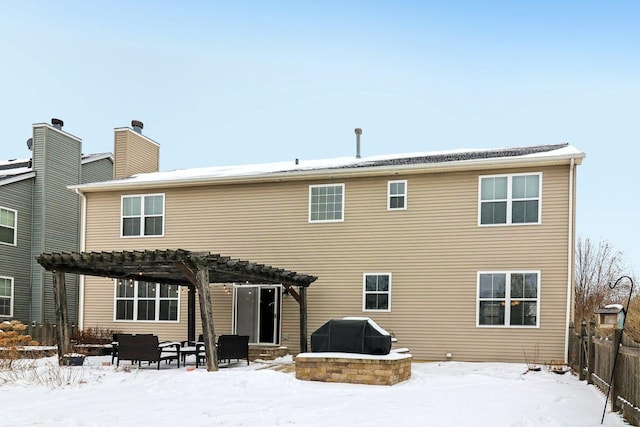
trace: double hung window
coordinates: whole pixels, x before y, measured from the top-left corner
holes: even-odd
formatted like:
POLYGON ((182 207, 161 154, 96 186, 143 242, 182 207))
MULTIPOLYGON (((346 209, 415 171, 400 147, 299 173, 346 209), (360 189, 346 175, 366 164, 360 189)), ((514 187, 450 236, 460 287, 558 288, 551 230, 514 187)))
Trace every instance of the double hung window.
POLYGON ((363 273, 363 311, 391 311, 391 273, 363 273))
POLYGON ((0 277, 0 317, 13 317, 13 286, 14 282, 13 278, 7 277, 0 277))
POLYGON ((17 215, 17 211, 8 208, 0 207, 0 243, 5 244, 12 245, 16 245, 17 215))
POLYGON ((479 225, 539 224, 541 211, 541 189, 542 173, 537 173, 527 174, 481 176, 479 188, 479 225))
POLYGON ((146 321, 178 321, 179 294, 178 285, 152 283, 148 282, 127 280, 117 280, 116 285, 115 310, 115 320, 146 321))
POLYGON ((539 327, 539 315, 540 273, 536 271, 532 272, 478 272, 478 297, 477 302, 478 326, 500 326, 523 327, 539 327))
POLYGON ((388 181, 388 210, 402 210, 407 209, 407 180, 399 180, 397 181, 388 181))
POLYGON ((122 207, 121 212, 122 216, 121 229, 121 237, 127 237, 150 236, 162 236, 164 231, 164 194, 155 194, 153 195, 144 195, 122 196, 122 207))

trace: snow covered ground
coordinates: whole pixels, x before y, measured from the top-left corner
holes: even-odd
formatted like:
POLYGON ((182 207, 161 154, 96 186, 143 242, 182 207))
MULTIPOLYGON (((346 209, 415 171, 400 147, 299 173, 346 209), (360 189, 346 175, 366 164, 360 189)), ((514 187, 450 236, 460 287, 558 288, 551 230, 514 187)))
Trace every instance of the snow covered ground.
MULTIPOLYGON (((560 426, 583 427, 600 425, 605 398, 596 388, 580 381, 570 373, 560 375, 543 368, 538 372, 530 371, 522 364, 441 362, 412 364, 412 379, 392 386, 375 386, 314 382, 296 380, 291 356, 270 362, 240 363, 210 373, 201 367, 196 370, 163 364, 159 372, 153 365, 140 368, 122 362, 119 368, 107 365, 111 356, 88 357, 83 367, 58 368, 55 357, 37 360, 39 375, 28 379, 26 374, 21 374, 2 384, 7 375, 0 372, 0 426, 165 426, 180 427, 203 426, 439 426, 508 427, 560 426)), ((606 412, 604 426, 627 426, 618 414, 606 412)))

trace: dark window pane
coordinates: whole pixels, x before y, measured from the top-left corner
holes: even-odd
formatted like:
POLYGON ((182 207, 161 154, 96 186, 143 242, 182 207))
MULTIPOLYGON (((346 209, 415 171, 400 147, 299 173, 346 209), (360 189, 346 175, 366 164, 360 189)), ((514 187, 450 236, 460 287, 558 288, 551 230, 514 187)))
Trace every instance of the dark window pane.
POLYGON ((138 313, 137 320, 155 320, 155 301, 151 300, 138 300, 138 313))
POLYGON ((510 318, 510 324, 517 326, 536 326, 537 306, 537 302, 529 301, 513 301, 512 304, 510 318))
POLYGON ((177 320, 178 304, 178 300, 160 300, 160 312, 159 316, 160 316, 159 320, 177 320))
POLYGON ((140 236, 140 218, 123 218, 123 236, 140 236))
POLYGON ((533 200, 525 202, 525 222, 528 223, 534 223, 538 222, 538 203, 540 203, 536 200, 533 200))
POLYGON ((494 301, 480 301, 479 320, 479 325, 504 325, 504 306, 500 302, 494 301))
POLYGON ((15 244, 14 237, 14 230, 15 229, 6 227, 0 226, 0 242, 11 244, 15 244))
POLYGON ((512 207, 512 223, 534 223, 538 222, 538 200, 532 200, 530 201, 514 201, 512 207))
POLYGON ((138 297, 145 298, 151 298, 155 297, 156 293, 156 289, 157 285, 155 283, 143 282, 139 282, 138 285, 138 297))
POLYGON ((2 315, 6 316, 10 315, 10 305, 11 299, 9 298, 0 298, 0 315, 2 315))
POLYGON ((369 310, 369 309, 373 310, 377 309, 377 298, 376 294, 367 294, 365 298, 365 308, 369 310))
POLYGON ((377 289, 377 283, 376 276, 372 275, 367 275, 365 281, 365 290, 368 291, 376 291, 377 289))
POLYGON ((511 295, 510 293, 511 298, 523 298, 524 294, 524 274, 519 274, 513 273, 515 274, 511 274, 511 295))
POLYGON ((389 291, 389 276, 385 275, 379 275, 381 276, 377 276, 378 280, 378 290, 381 291, 385 292, 389 291))
POLYGON ((493 297, 498 298, 504 298, 506 291, 506 274, 493 274, 493 297))
POLYGON ((123 320, 133 320, 133 301, 129 300, 118 300, 116 303, 116 319, 123 320))
POLYGON ((537 273, 530 273, 525 275, 525 283, 524 298, 537 298, 537 273))
POLYGON ((483 202, 481 205, 481 224, 506 224, 506 209, 507 205, 506 202, 483 202))
POLYGON ((122 298, 133 298, 134 294, 134 283, 127 280, 119 280, 118 283, 116 292, 116 296, 122 298))
POLYGON ((388 294, 378 294, 377 310, 378 309, 383 310, 387 310, 389 306, 389 300, 388 302, 389 297, 388 294))
POLYGON ((145 230, 144 235, 162 235, 163 217, 145 217, 145 230))
POLYGON ((178 291, 179 287, 178 285, 160 284, 160 297, 163 298, 178 298, 178 291))

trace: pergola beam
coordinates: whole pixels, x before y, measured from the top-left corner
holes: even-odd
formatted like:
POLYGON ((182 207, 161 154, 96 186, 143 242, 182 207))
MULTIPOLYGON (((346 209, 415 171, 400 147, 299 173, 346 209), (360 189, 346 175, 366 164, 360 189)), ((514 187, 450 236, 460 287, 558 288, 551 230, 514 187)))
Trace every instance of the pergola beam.
POLYGON ((261 264, 234 259, 224 256, 203 252, 194 253, 179 249, 172 250, 117 251, 107 252, 42 253, 36 260, 47 270, 54 272, 54 294, 58 327, 58 349, 60 358, 70 350, 70 325, 67 312, 64 273, 71 273, 107 277, 122 280, 134 280, 158 283, 173 284, 189 287, 188 312, 188 339, 195 342, 195 290, 198 294, 207 362, 207 369, 211 371, 218 369, 215 345, 215 333, 209 283, 241 283, 282 284, 300 305, 300 349, 305 353, 307 349, 307 307, 306 288, 318 278, 261 264), (298 293, 293 287, 298 286, 298 293))

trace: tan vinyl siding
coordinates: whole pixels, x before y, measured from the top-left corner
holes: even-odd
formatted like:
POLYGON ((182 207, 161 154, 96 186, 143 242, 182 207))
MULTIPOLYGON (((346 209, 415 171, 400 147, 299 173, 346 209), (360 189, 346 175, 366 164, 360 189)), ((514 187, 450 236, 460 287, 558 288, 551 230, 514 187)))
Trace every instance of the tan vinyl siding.
POLYGON ((117 179, 128 177, 134 174, 140 173, 157 172, 159 169, 159 145, 142 135, 128 128, 116 129, 114 133, 114 178, 117 179))
MULTIPOLYGON (((368 316, 395 334, 401 347, 408 347, 417 360, 443 359, 451 351, 455 360, 488 360, 523 361, 523 347, 530 358, 537 357, 542 361, 563 360, 566 312, 568 226, 568 165, 530 169, 436 173, 348 179, 174 188, 165 190, 165 237, 120 239, 120 199, 122 192, 88 193, 87 250, 151 249, 179 248, 210 251, 318 276, 308 291, 308 335, 329 319, 347 316, 368 316), (540 297, 540 328, 476 328, 477 271, 539 270, 541 274, 540 297), (487 227, 478 227, 478 176, 484 174, 542 172, 542 224, 487 227), (309 184, 345 183, 345 222, 325 223, 308 223, 309 184), (364 272, 392 272, 391 313, 362 312, 362 276, 364 272), (387 211, 387 181, 407 179, 408 210, 387 211)), ((298 352, 298 304, 290 298, 285 300, 282 333, 290 339, 281 343, 298 352)), ((231 327, 231 296, 213 294, 217 332, 231 327)), ((88 292, 86 313, 88 317, 97 304, 88 292)), ((113 305, 113 295, 101 301, 113 305)), ((104 316, 113 317, 112 307, 104 316)), ((185 318, 182 335, 186 334, 186 314, 185 318)), ((155 188, 150 193, 163 192, 155 188)))

